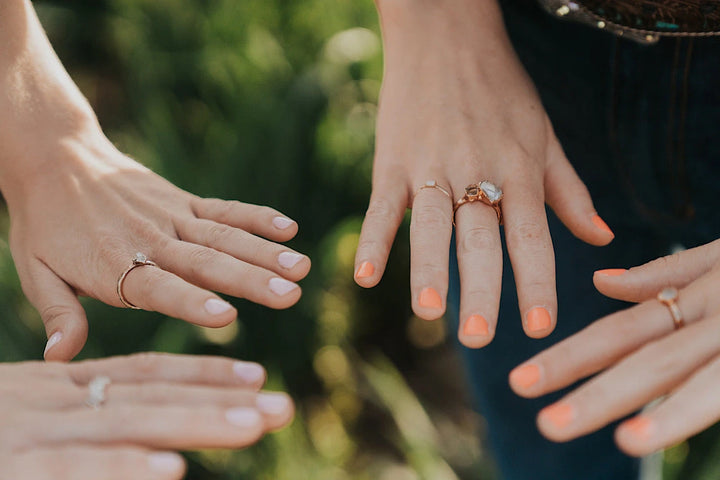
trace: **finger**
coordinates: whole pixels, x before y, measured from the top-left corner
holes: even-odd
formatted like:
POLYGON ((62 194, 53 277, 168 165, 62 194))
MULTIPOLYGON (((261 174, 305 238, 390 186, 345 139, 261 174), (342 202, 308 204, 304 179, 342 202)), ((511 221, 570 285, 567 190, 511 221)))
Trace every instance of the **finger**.
POLYGON ((461 289, 459 339, 461 343, 470 348, 478 348, 487 344, 492 340, 496 327, 501 289, 502 267, 502 250, 497 215, 493 209, 479 202, 474 202, 460 207, 455 213, 457 250, 461 289))
MULTIPOLYGON (((510 374, 510 385, 517 394, 526 397, 536 397, 565 387, 582 378, 586 377, 606 368, 647 343, 662 337, 673 331, 674 325, 672 317, 667 307, 656 300, 652 300, 610 315, 593 323, 581 331, 542 352, 515 369, 510 374)), ((715 280, 709 277, 701 280, 680 292, 677 303, 686 323, 690 324, 704 317, 708 310, 705 293, 715 280)))
POLYGON ((41 480, 95 480, 100 477, 104 480, 176 480, 183 478, 186 468, 185 462, 180 455, 170 452, 160 452, 134 447, 103 447, 82 445, 84 446, 62 446, 54 448, 39 448, 14 454, 10 468, 13 474, 6 478, 41 480))
POLYGON ((147 311, 156 311, 198 325, 212 327, 220 327, 230 324, 237 316, 237 311, 233 306, 221 299, 215 294, 191 284, 174 274, 157 267, 147 266, 142 266, 132 270, 126 277, 122 286, 124 296, 131 304, 147 311))
POLYGON ((696 434, 717 422, 720 418, 720 385, 717 380, 720 376, 720 355, 695 373, 665 400, 657 406, 621 424, 616 432, 616 442, 623 451, 632 456, 644 456, 657 450, 669 447, 696 434))
POLYGON ((131 383, 158 382, 202 385, 247 387, 257 390, 265 383, 266 373, 263 367, 257 363, 239 361, 227 358, 195 355, 177 355, 158 353, 140 353, 131 355, 97 360, 89 360, 69 365, 69 374, 77 384, 86 385, 95 377, 101 375, 107 376, 115 383, 131 383))
POLYGON ((236 201, 229 201, 211 198, 199 198, 195 197, 191 203, 193 211, 197 217, 233 227, 276 241, 283 242, 291 239, 298 233, 298 226, 296 222, 279 212, 269 207, 249 204, 236 201))
POLYGON ((355 258, 355 272, 354 277, 357 284, 367 288, 375 286, 383 276, 394 238, 403 219, 408 202, 407 192, 404 188, 399 189, 393 186, 403 184, 399 181, 396 183, 388 178, 387 180, 377 181, 374 186, 368 209, 363 222, 355 258))
POLYGON ((596 271, 593 277, 593 281, 596 287, 600 292, 608 297, 632 302, 639 302, 653 297, 663 288, 668 286, 683 287, 706 273, 718 262, 720 255, 720 239, 705 245, 659 258, 643 265, 626 270, 622 269, 611 269, 596 271))
POLYGON ((25 271, 21 274, 22 286, 29 300, 39 312, 44 323, 48 339, 44 353, 45 359, 49 361, 69 361, 81 351, 87 340, 88 326, 86 315, 74 291, 46 265, 38 260, 33 260, 25 271))
POLYGON ((287 308, 295 304, 301 296, 301 290, 297 284, 289 281, 266 269, 240 261, 229 255, 203 246, 181 241, 172 241, 158 256, 158 264, 193 284, 205 288, 240 298, 245 298, 253 302, 277 309, 287 308))
POLYGON ((449 276, 449 251, 452 232, 452 201, 442 192, 436 189, 420 189, 413 200, 410 230, 411 256, 411 286, 413 311, 422 319, 431 320, 441 317, 445 311, 449 276))
POLYGON ((550 143, 548 154, 548 163, 544 181, 546 202, 553 210, 566 227, 578 238, 590 244, 598 246, 606 245, 614 239, 614 235, 612 231, 596 212, 589 192, 583 181, 579 177, 565 155, 559 142, 555 140, 550 143))
POLYGON ((706 319, 645 346, 605 372, 589 381, 556 403, 544 409, 538 416, 538 425, 544 436, 555 441, 567 441, 596 430, 638 409, 652 400, 666 393, 684 381, 691 373, 714 357, 720 349, 720 337, 717 333, 720 323, 720 317, 706 319))
POLYGON ((178 222, 176 228, 180 239, 187 242, 203 245, 232 256, 239 260, 267 269, 294 281, 298 281, 306 276, 310 269, 310 259, 281 245, 262 239, 242 230, 224 224, 202 219, 193 219, 188 221, 178 222))
POLYGON ((509 185, 502 201, 505 225, 506 243, 514 274, 524 329, 527 335, 534 338, 545 337, 553 331, 556 323, 557 308, 554 253, 543 202, 543 194, 534 184, 517 181, 509 185))

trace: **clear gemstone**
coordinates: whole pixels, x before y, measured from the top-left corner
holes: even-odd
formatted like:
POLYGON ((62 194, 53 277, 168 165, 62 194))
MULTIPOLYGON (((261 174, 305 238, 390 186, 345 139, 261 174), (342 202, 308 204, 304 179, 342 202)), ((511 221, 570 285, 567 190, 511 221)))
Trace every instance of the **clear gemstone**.
POLYGON ((145 263, 147 260, 147 256, 144 254, 140 252, 138 252, 135 254, 134 261, 140 263, 145 263))
POLYGON ((479 186, 482 191, 486 196, 490 202, 494 203, 499 201, 502 197, 503 193, 501 189, 493 184, 487 181, 482 181, 479 186))
POLYGON ((425 186, 430 187, 435 187, 436 185, 436 181, 432 180, 428 181, 426 181, 425 186))
POLYGON ((663 302, 668 302, 676 300, 678 296, 678 290, 674 287, 667 287, 662 290, 658 295, 657 299, 663 302))

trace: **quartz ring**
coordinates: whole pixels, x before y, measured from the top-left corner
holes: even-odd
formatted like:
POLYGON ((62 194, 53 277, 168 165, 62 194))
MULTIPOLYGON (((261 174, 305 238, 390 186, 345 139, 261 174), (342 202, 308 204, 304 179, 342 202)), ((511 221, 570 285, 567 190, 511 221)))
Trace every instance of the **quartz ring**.
POLYGON ((147 259, 147 256, 138 252, 135 255, 130 266, 119 276, 117 283, 117 294, 121 302, 125 307, 136 310, 140 310, 141 308, 133 304, 126 299, 123 292, 123 284, 128 274, 136 268, 143 266, 148 266, 157 267, 157 264, 147 259))
POLYGON ((482 181, 478 183, 469 185, 465 188, 465 194, 454 204, 453 213, 453 225, 455 225, 455 216, 458 209, 463 205, 477 201, 479 201, 493 208, 497 216, 499 224, 503 225, 503 218, 501 204, 503 197, 503 192, 499 187, 488 181, 482 181))
POLYGON ((679 296, 678 288, 672 287, 667 287, 660 291, 657 296, 657 300, 668 307, 673 320, 674 326, 676 330, 684 326, 685 322, 682 314, 677 303, 679 296))
POLYGON ((423 185, 417 189, 413 197, 413 198, 419 194, 421 190, 426 189, 435 189, 441 192, 449 198, 452 199, 452 197, 448 190, 441 186, 434 180, 429 180, 423 185))
POLYGON ((100 375, 93 378, 88 385, 88 395, 85 401, 85 405, 97 411, 106 401, 106 390, 111 381, 109 377, 100 375))

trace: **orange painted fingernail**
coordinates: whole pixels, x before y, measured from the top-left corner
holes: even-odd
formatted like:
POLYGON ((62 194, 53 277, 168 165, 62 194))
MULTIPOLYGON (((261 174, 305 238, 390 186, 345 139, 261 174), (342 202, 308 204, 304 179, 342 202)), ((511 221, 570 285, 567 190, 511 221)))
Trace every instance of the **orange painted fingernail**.
POLYGON ((592 217, 592 221, 595 226, 600 229, 608 233, 614 237, 615 236, 613 232, 606 223, 602 219, 598 214, 596 214, 592 217))
POLYGON ((639 415, 621 424, 621 428, 626 430, 634 436, 644 440, 649 439, 654 430, 653 422, 649 418, 639 415))
POLYGON ((510 382, 514 385, 521 387, 523 389, 529 388, 538 382, 541 374, 538 366, 534 364, 527 364, 516 368, 510 373, 510 382))
POLYGON ((365 260, 358 268, 355 275, 356 278, 361 279, 369 277, 373 275, 375 271, 373 264, 365 260))
POLYGON ((602 269, 604 270, 599 270, 593 273, 600 275, 607 276, 618 276, 622 275, 627 272, 627 269, 602 269))
POLYGON ((463 334, 470 336, 485 336, 489 335, 488 322, 480 315, 475 314, 470 316, 466 321, 463 328, 463 334))
POLYGON ((422 290, 419 296, 418 303, 421 307, 438 309, 442 308, 442 300, 440 296, 436 290, 429 287, 422 290))
POLYGON ((545 308, 541 307, 535 307, 528 312, 526 320, 527 327, 529 331, 534 332, 550 328, 551 324, 551 317, 549 313, 545 308))
POLYGON ((566 428, 575 418, 575 409, 569 404, 560 402, 551 405, 541 410, 540 415, 545 418, 556 427, 554 428, 562 429, 566 428))

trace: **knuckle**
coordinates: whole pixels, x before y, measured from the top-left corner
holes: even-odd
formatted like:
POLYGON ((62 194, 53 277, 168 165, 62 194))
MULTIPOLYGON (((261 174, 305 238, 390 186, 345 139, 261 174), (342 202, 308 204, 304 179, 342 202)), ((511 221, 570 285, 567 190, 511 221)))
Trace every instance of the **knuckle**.
POLYGON ((480 251, 493 249, 498 246, 499 238, 497 231, 485 226, 476 226, 462 233, 462 238, 460 244, 462 252, 480 251))
POLYGON ((366 252, 370 252, 377 255, 382 256, 386 256, 389 249, 386 243, 378 240, 370 239, 361 239, 358 244, 357 251, 361 253, 366 252))
POLYGON ((203 276, 209 270, 209 266, 213 264, 216 258, 216 253, 211 249, 202 247, 198 247, 191 250, 188 255, 188 262, 193 275, 203 276))
POLYGON ((391 202, 384 198, 377 198, 370 202, 370 204, 366 212, 366 218, 390 221, 396 220, 398 216, 397 209, 393 206, 391 202))
POLYGON ((45 325, 52 325, 56 323, 60 322, 64 319, 71 317, 76 313, 72 307, 65 305, 50 305, 42 310, 40 313, 42 319, 45 325))
POLYGON ((429 205, 420 209, 416 210, 412 223, 416 228, 431 229, 436 229, 449 228, 451 223, 451 219, 447 212, 441 207, 429 205))
POLYGON ((150 352, 144 352, 131 355, 128 359, 133 370, 142 375, 148 376, 152 376, 160 372, 163 361, 162 355, 150 352))
POLYGON ((208 227, 205 233, 205 240, 207 245, 212 246, 224 244, 231 239, 233 232, 232 228, 224 224, 219 223, 215 223, 208 227))
POLYGON ((534 245, 547 243, 548 237, 547 227, 541 224, 534 222, 522 222, 513 225, 511 229, 507 232, 513 241, 534 245))

